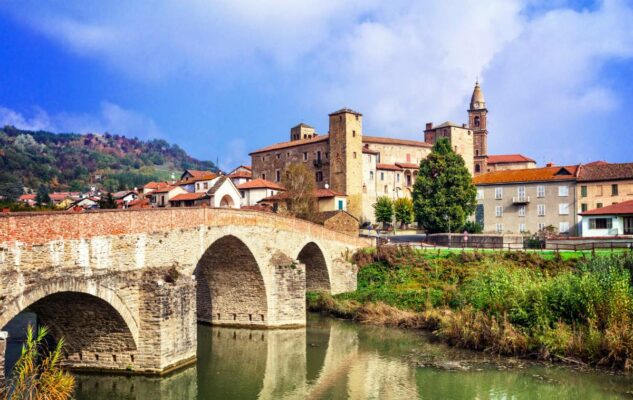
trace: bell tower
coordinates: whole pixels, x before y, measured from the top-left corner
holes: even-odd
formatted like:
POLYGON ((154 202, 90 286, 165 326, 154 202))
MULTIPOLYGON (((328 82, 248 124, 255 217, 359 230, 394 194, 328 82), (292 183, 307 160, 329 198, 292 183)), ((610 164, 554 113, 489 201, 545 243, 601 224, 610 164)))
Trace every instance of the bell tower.
POLYGON ((488 133, 487 126, 487 114, 488 112, 482 91, 477 80, 472 95, 468 112, 469 118, 469 129, 473 130, 474 154, 474 171, 475 175, 486 172, 487 164, 487 137, 488 133))

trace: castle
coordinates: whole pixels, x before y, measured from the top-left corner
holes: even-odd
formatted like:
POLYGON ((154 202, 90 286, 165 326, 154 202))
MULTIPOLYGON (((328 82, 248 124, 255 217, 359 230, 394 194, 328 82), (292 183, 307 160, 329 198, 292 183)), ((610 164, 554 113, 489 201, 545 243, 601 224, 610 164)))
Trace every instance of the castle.
POLYGON ((420 161, 430 153, 434 143, 441 138, 447 138, 455 152, 462 156, 468 169, 473 175, 507 169, 534 168, 535 161, 517 154, 492 156, 487 154, 487 118, 488 112, 481 87, 476 82, 468 111, 468 124, 459 125, 448 121, 437 126, 427 122, 423 141, 409 140, 364 135, 361 113, 347 108, 329 114, 329 134, 319 135, 312 126, 301 123, 290 129, 290 141, 275 144, 251 152, 253 177, 280 183, 285 166, 292 163, 304 163, 313 170, 317 188, 328 188, 347 197, 346 210, 361 221, 374 221, 373 205, 379 196, 388 196, 394 199, 411 196, 420 161))

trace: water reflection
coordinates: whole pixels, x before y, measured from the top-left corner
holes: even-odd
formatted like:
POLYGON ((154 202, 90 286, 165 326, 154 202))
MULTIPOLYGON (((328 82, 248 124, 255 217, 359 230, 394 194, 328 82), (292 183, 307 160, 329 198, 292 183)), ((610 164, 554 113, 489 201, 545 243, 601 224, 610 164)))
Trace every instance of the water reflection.
POLYGON ((452 359, 465 356, 456 351, 430 342, 423 335, 384 328, 359 326, 354 324, 311 316, 307 329, 279 330, 254 330, 200 326, 198 330, 198 365, 163 378, 130 377, 78 376, 78 399, 152 399, 353 399, 479 399, 566 398, 600 399, 623 398, 631 380, 624 377, 610 377, 604 374, 576 373, 568 369, 532 367, 523 370, 499 371, 494 368, 458 372, 417 366, 416 356, 421 354, 452 359))

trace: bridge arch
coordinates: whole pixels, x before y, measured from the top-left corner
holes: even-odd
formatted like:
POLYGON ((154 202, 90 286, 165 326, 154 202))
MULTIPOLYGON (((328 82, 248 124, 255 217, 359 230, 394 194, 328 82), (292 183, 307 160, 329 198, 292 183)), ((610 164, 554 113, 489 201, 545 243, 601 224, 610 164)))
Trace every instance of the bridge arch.
POLYGON ((306 291, 312 291, 321 290, 331 292, 331 280, 330 269, 328 265, 327 260, 321 247, 313 241, 310 241, 302 246, 296 258, 300 262, 305 265, 306 273, 306 291))
POLYGON ((213 242, 204 253, 195 268, 194 273, 197 282, 196 297, 198 321, 214 324, 235 325, 266 325, 269 319, 268 292, 261 267, 247 244, 241 239, 234 235, 229 234, 221 237, 213 242))
POLYGON ((63 282, 54 282, 48 283, 28 292, 11 302, 0 318, 0 328, 10 330, 12 323, 20 313, 28 309, 37 315, 38 324, 47 326, 52 337, 56 340, 63 338, 65 342, 63 363, 72 367, 81 368, 124 369, 135 365, 139 360, 134 358, 138 355, 138 326, 130 311, 111 290, 102 286, 74 280, 63 282))

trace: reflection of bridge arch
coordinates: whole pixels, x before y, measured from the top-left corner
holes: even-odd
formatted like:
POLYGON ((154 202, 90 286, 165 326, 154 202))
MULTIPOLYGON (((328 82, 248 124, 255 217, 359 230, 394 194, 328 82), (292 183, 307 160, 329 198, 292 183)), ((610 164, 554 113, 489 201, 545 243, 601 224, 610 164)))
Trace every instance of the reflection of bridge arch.
POLYGON ((262 272, 253 254, 245 242, 233 235, 228 235, 216 240, 205 252, 198 263, 194 272, 197 282, 197 317, 199 321, 217 324, 241 324, 264 325, 268 322, 268 310, 267 291, 262 272))
POLYGON ((300 262, 305 265, 306 273, 306 291, 312 291, 321 290, 331 292, 331 286, 330 269, 328 265, 322 249, 313 241, 311 241, 301 247, 301 249, 296 258, 300 262))

